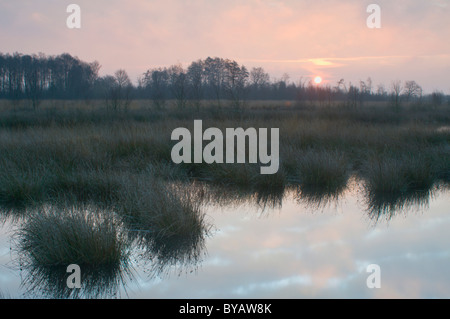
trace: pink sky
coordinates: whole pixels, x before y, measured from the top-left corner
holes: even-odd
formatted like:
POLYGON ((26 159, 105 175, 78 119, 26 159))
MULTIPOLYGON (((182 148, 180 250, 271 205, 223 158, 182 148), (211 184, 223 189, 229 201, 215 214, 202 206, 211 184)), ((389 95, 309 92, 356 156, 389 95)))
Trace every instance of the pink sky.
POLYGON ((263 66, 275 79, 287 72, 293 82, 321 75, 326 83, 333 85, 342 77, 348 82, 356 83, 370 76, 374 84, 383 83, 388 87, 392 80, 416 80, 427 91, 440 90, 450 94, 450 5, 450 0, 345 1, 331 0, 308 1, 298 0, 163 0, 98 0, 94 1, 80 0, 67 1, 55 0, 0 0, 0 52, 45 53, 51 55, 67 52, 86 61, 98 60, 102 66, 101 74, 110 74, 123 67, 134 80, 149 68, 180 63, 186 66, 192 61, 210 56, 233 59, 248 67, 263 66), (81 30, 68 29, 66 25, 66 8, 71 2, 81 6, 81 30), (369 14, 365 10, 370 3, 380 4, 382 28, 370 30, 365 23, 369 14))

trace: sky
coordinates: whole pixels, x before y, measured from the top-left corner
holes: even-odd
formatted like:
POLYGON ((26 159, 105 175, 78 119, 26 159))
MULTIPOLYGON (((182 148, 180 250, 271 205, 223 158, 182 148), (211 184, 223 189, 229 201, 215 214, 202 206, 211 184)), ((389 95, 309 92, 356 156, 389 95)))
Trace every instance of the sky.
POLYGON ((42 52, 48 55, 56 55, 67 52, 87 62, 98 61, 101 65, 100 75, 112 74, 118 69, 125 69, 134 81, 147 70, 154 67, 162 67, 180 63, 186 67, 193 61, 211 56, 235 60, 250 69, 258 66, 263 67, 276 80, 288 73, 290 82, 307 81, 319 75, 323 78, 322 85, 335 86, 340 79, 356 84, 370 77, 374 87, 381 83, 388 89, 392 81, 415 80, 427 92, 438 90, 450 95, 450 0, 318 0, 314 1, 296 0, 100 0, 93 1, 80 0, 0 0, 0 52, 32 54, 42 52), (72 2, 81 8, 81 29, 69 29, 65 22, 70 15, 66 10, 72 2), (371 14, 366 9, 372 3, 379 4, 381 28, 368 28, 367 20, 371 14))

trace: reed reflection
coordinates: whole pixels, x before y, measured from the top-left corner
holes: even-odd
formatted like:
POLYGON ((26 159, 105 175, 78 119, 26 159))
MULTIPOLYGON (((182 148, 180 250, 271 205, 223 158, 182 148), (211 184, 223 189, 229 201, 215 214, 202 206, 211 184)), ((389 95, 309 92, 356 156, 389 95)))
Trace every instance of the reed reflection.
POLYGON ((275 209, 281 209, 286 192, 288 188, 284 186, 271 188, 253 188, 249 189, 245 188, 226 186, 211 185, 203 182, 196 182, 192 187, 193 195, 199 203, 205 206, 220 207, 237 208, 241 206, 256 206, 263 211, 269 211, 275 209))
POLYGON ((131 202, 123 203, 127 214, 123 216, 128 232, 128 238, 139 252, 137 263, 146 268, 150 277, 168 275, 173 268, 177 267, 179 271, 191 271, 197 268, 205 253, 205 239, 210 233, 211 226, 206 219, 205 215, 202 211, 197 197, 198 193, 193 189, 189 183, 182 183, 173 182, 169 183, 153 183, 140 191, 138 196, 134 197, 131 202))
POLYGON ((22 268, 21 272, 22 282, 21 286, 25 290, 24 297, 37 298, 64 299, 79 299, 122 298, 122 291, 126 294, 127 283, 134 277, 127 265, 115 266, 92 266, 84 265, 80 266, 81 270, 81 288, 68 288, 67 281, 69 274, 66 266, 48 266, 36 264, 31 264, 22 268))
POLYGON ((127 280, 131 278, 132 273, 129 267, 129 245, 123 233, 122 225, 112 214, 90 207, 74 207, 63 210, 52 207, 42 207, 29 216, 20 227, 15 237, 17 258, 14 262, 21 272, 22 278, 22 286, 25 290, 25 296, 40 296, 44 298, 101 298, 114 297, 124 287, 127 280), (67 266, 75 263, 81 270, 81 288, 69 288, 67 284, 68 273, 67 266))
POLYGON ((269 182, 262 187, 249 189, 214 185, 203 182, 141 180, 119 196, 120 200, 109 212, 89 205, 69 208, 49 206, 28 212, 15 236, 18 250, 17 266, 21 271, 22 285, 26 291, 26 296, 56 298, 109 298, 120 297, 121 292, 125 293, 136 269, 140 269, 150 278, 168 276, 174 272, 178 274, 196 272, 206 256, 207 238, 213 234, 213 224, 209 222, 205 207, 212 208, 219 206, 233 209, 245 205, 259 208, 269 213, 282 206, 284 201, 295 201, 314 210, 320 209, 353 195, 353 191, 359 189, 364 191, 356 194, 363 196, 364 208, 371 220, 377 221, 381 218, 390 219, 400 212, 408 212, 414 209, 426 207, 433 196, 440 188, 436 186, 425 188, 413 188, 398 193, 376 192, 369 182, 350 178, 341 183, 335 183, 333 187, 310 187, 303 185, 278 186, 269 182), (67 287, 67 274, 66 267, 70 264, 78 264, 81 268, 82 289, 71 289, 67 287))
POLYGON ((398 193, 373 193, 369 192, 365 198, 366 206, 367 206, 366 211, 370 219, 376 222, 382 218, 389 220, 401 212, 408 212, 416 210, 425 209, 428 207, 430 201, 438 190, 440 188, 430 188, 432 189, 410 190, 406 192, 398 193))

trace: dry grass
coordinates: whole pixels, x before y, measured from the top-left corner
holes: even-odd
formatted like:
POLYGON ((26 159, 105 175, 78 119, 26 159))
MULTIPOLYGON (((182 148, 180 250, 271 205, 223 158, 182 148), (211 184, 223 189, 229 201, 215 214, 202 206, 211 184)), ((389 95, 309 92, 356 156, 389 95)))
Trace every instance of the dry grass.
POLYGON ((56 210, 55 208, 42 209, 31 215, 18 232, 19 244, 19 250, 27 253, 28 264, 44 266, 66 266, 70 264, 77 264, 81 266, 118 266, 127 259, 126 240, 120 232, 115 218, 98 211, 92 207, 84 208, 60 208, 56 210))
POLYGON ((450 176, 450 132, 439 128, 448 126, 450 121, 450 109, 444 106, 439 108, 412 107, 397 111, 385 105, 370 106, 354 109, 339 107, 301 107, 271 102, 259 107, 253 101, 248 108, 236 113, 224 108, 219 110, 205 106, 199 110, 191 109, 180 110, 168 108, 164 111, 157 111, 145 107, 145 101, 137 101, 128 112, 108 112, 96 101, 87 106, 80 102, 65 102, 61 109, 52 104, 35 112, 25 109, 14 110, 6 108, 0 115, 0 163, 4 169, 0 175, 0 205, 7 208, 27 207, 48 202, 56 202, 62 197, 84 202, 95 202, 101 205, 110 205, 122 200, 119 196, 133 175, 143 179, 157 176, 164 180, 202 179, 217 185, 236 187, 253 191, 281 193, 286 185, 299 185, 304 192, 328 193, 336 192, 343 188, 349 175, 355 174, 368 180, 373 192, 378 192, 379 184, 386 184, 387 192, 406 187, 426 188, 441 181, 448 183, 450 176), (170 151, 175 142, 170 140, 171 131, 178 127, 192 128, 194 119, 203 119, 203 127, 217 127, 223 130, 227 127, 280 128, 280 172, 272 176, 260 176, 258 165, 242 164, 187 164, 175 165, 171 162, 170 151), (422 165, 413 159, 426 155, 427 165, 422 165), (398 165, 411 167, 408 172, 398 173, 398 165), (399 174, 410 176, 399 178, 399 174))

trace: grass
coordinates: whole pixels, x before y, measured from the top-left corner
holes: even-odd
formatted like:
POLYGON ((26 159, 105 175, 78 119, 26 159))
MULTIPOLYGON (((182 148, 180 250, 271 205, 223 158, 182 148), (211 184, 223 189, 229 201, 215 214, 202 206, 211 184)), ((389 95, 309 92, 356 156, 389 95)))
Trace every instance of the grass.
POLYGON ((123 188, 118 200, 115 204, 116 210, 120 215, 126 217, 130 223, 134 225, 133 229, 142 230, 159 237, 188 236, 202 232, 204 225, 203 215, 200 213, 199 205, 192 200, 188 191, 180 186, 173 184, 167 184, 155 179, 140 179, 136 181, 127 181, 128 186, 123 188))
POLYGON ((147 101, 135 101, 128 112, 109 112, 98 102, 59 101, 43 102, 41 109, 34 111, 24 108, 12 109, 5 100, 0 102, 0 215, 13 215, 20 228, 17 238, 21 267, 28 266, 30 289, 45 289, 44 294, 57 297, 101 296, 104 290, 115 294, 122 281, 122 272, 129 264, 130 247, 139 247, 142 259, 150 263, 157 275, 178 265, 195 267, 204 252, 205 240, 212 228, 202 210, 204 205, 222 205, 257 204, 264 208, 280 207, 286 191, 294 189, 299 200, 319 206, 339 196, 346 188, 350 178, 355 178, 363 186, 368 215, 377 220, 383 216, 390 217, 398 211, 411 206, 426 205, 435 188, 441 185, 448 188, 450 181, 450 107, 405 106, 397 110, 382 104, 368 105, 358 108, 307 106, 274 101, 249 103, 248 107, 238 112, 230 112, 227 108, 173 109, 169 106, 163 112, 144 107, 147 101), (280 128, 280 170, 274 175, 260 175, 259 164, 173 164, 170 155, 174 141, 170 140, 172 130, 178 127, 192 128, 194 119, 203 119, 203 128, 216 127, 224 132, 227 127, 280 128), (83 287, 81 291, 66 288, 66 266, 74 263, 82 267, 83 287))
POLYGON ((301 189, 306 192, 331 193, 336 193, 345 188, 350 173, 349 170, 349 163, 343 154, 337 151, 321 150, 305 150, 307 151, 297 153, 297 158, 296 165, 292 168, 294 176, 298 179, 301 189))
POLYGON ((80 266, 119 266, 127 257, 126 241, 119 231, 115 219, 101 213, 90 207, 83 209, 72 208, 68 209, 43 209, 31 215, 20 229, 18 233, 20 251, 26 252, 28 263, 43 266, 66 266, 70 264, 76 264, 80 266))
POLYGON ((346 188, 349 179, 353 177, 363 185, 369 214, 376 218, 392 214, 405 206, 426 203, 436 185, 450 185, 450 108, 446 106, 431 108, 415 106, 394 110, 387 105, 369 105, 358 108, 306 106, 275 102, 250 103, 248 107, 238 112, 204 106, 199 109, 178 110, 168 107, 163 112, 143 107, 145 101, 134 103, 128 112, 109 112, 97 101, 87 106, 82 102, 52 101, 35 112, 21 107, 14 110, 3 101, 0 105, 0 212, 17 216, 19 211, 27 211, 19 216, 23 223, 19 232, 18 245, 25 263, 32 266, 33 288, 48 282, 58 288, 55 294, 70 295, 74 291, 67 291, 64 280, 57 280, 51 267, 63 267, 73 263, 84 265, 85 269, 103 269, 107 277, 86 273, 85 283, 91 282, 94 296, 99 282, 117 282, 119 268, 127 261, 130 245, 135 242, 142 251, 144 258, 151 261, 156 272, 160 273, 176 265, 195 265, 204 251, 205 239, 211 228, 202 210, 203 205, 226 205, 252 202, 264 207, 276 207, 281 205, 286 190, 296 189, 299 199, 316 204, 338 197, 346 188), (274 175, 260 175, 259 164, 172 164, 170 153, 175 142, 170 140, 172 130, 178 127, 192 128, 194 119, 203 119, 203 128, 216 127, 224 131, 228 127, 280 128, 280 170, 274 175))
POLYGON ((410 156, 404 155, 396 157, 388 154, 382 157, 376 157, 369 161, 364 169, 364 174, 367 184, 367 189, 370 194, 375 195, 386 195, 395 196, 414 191, 429 190, 435 182, 438 175, 436 173, 437 170, 436 163, 426 154, 418 152, 410 156))
MULTIPOLYGON (((0 163, 4 169, 0 174, 0 207, 11 209, 37 206, 47 203, 56 203, 62 199, 85 203, 95 203, 104 207, 112 207, 121 202, 129 202, 122 196, 130 188, 136 188, 136 181, 157 178, 168 182, 200 179, 214 185, 238 188, 249 194, 258 193, 263 198, 282 194, 286 186, 298 186, 304 196, 326 196, 339 193, 345 187, 349 176, 355 175, 367 181, 369 194, 391 194, 413 188, 426 190, 436 183, 448 183, 450 175, 450 130, 444 129, 450 122, 450 108, 443 106, 435 108, 406 106, 399 110, 394 110, 387 105, 368 105, 361 108, 296 106, 284 103, 268 102, 261 106, 253 102, 239 112, 229 112, 225 107, 221 109, 207 108, 178 110, 168 107, 164 112, 144 107, 145 102, 136 101, 128 112, 108 112, 100 103, 92 102, 88 107, 82 102, 62 102, 62 107, 55 106, 58 102, 50 102, 39 110, 13 109, 4 105, 0 117, 0 163), (175 141, 170 140, 172 130, 178 127, 192 128, 194 119, 203 119, 203 127, 217 127, 223 131, 228 127, 280 128, 280 170, 276 175, 260 176, 258 164, 172 164, 170 153, 175 141), (421 161, 426 159, 427 165, 421 165, 421 161)), ((174 226, 161 221, 172 232, 174 226)), ((157 209, 148 210, 159 214, 157 209)))
POLYGON ((126 290, 127 281, 132 280, 133 276, 128 269, 121 267, 120 268, 108 266, 95 267, 91 266, 84 266, 80 268, 81 272, 81 288, 72 289, 67 286, 67 281, 69 274, 66 266, 53 266, 31 265, 29 267, 23 268, 22 272, 23 280, 21 284, 25 291, 23 297, 35 299, 37 298, 60 299, 92 299, 117 297, 121 295, 121 289, 126 290))
POLYGON ((116 204, 116 210, 122 217, 127 226, 129 239, 141 249, 144 256, 152 263, 151 267, 156 274, 160 274, 173 265, 196 265, 200 258, 204 249, 205 237, 209 234, 210 226, 201 210, 200 205, 189 188, 189 184, 171 181, 166 183, 159 179, 140 179, 137 183, 133 181, 125 188, 116 204))
POLYGON ((394 155, 388 152, 381 157, 374 156, 366 165, 363 171, 365 181, 364 186, 370 215, 378 217, 381 216, 392 216, 397 212, 406 207, 417 205, 421 206, 427 203, 433 192, 433 187, 438 187, 440 178, 438 172, 444 172, 436 166, 441 164, 440 161, 436 161, 429 153, 416 151, 408 157, 406 154, 400 155, 394 155))

